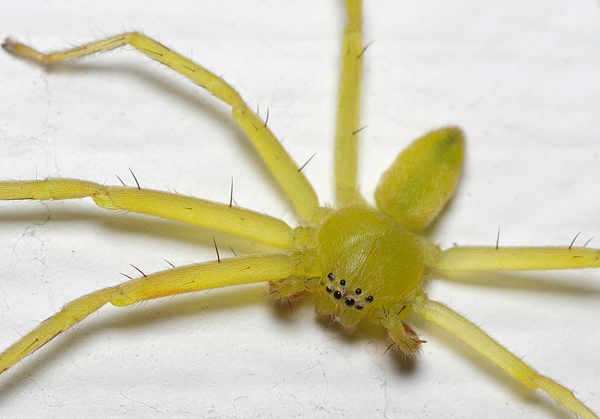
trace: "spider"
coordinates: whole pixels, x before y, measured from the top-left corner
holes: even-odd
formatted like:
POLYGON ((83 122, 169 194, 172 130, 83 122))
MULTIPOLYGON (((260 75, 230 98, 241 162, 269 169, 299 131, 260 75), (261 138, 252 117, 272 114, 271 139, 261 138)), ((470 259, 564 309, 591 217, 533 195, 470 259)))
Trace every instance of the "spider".
MULTIPOLYGON (((358 307, 358 304, 355 300, 353 304, 349 304, 347 303, 347 299, 345 299, 346 303, 349 307, 353 306, 354 307, 358 307)), ((366 294, 365 299, 365 304, 367 303, 371 303, 376 300, 368 301, 369 294, 366 294)), ((359 294, 357 289, 354 289, 355 294, 364 295, 363 291, 359 294)), ((325 276, 332 281, 336 280, 335 276, 333 279, 329 278, 328 274, 333 272, 327 272, 329 273, 325 276)), ((332 291, 330 294, 335 296, 335 292, 332 291)), ((340 281, 337 285, 342 285, 340 281)), ((362 309, 363 311, 367 308, 363 307, 362 309)), ((384 311, 384 316, 386 312, 385 310, 381 310, 384 311)), ((361 219, 365 218, 366 217, 361 217, 361 219)), ((222 263, 225 263, 224 259, 222 263)), ((321 278, 324 275, 320 275, 321 278)), ((400 309, 400 312, 402 312, 402 309, 400 309)), ((400 329, 400 332, 402 332, 402 329, 400 329)), ((398 349, 402 349, 400 346, 398 349)), ((338 277, 337 280, 340 280, 338 277)), ((340 279, 342 280, 344 280, 344 279, 340 279)), ((358 299, 359 298, 355 299, 358 300, 358 299)), ((414 339, 413 342, 414 344, 414 339)), ((402 342, 405 343, 407 342, 402 342)))

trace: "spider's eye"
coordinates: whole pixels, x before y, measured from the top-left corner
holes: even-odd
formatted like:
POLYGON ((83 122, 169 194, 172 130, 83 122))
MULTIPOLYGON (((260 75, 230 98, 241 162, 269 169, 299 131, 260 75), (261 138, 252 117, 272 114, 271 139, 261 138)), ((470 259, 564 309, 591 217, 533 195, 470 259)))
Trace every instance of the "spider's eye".
POLYGON ((368 295, 365 299, 366 301, 370 303, 371 302, 372 302, 374 298, 373 297, 372 295, 368 295))
POLYGON ((342 295, 340 291, 335 291, 333 295, 335 299, 340 300, 342 297, 342 295))
POLYGON ((350 307, 351 305, 352 307, 355 303, 355 300, 351 298, 348 298, 345 300, 345 304, 350 307))
POLYGON ((335 279, 335 275, 332 273, 328 273, 327 275, 327 279, 331 281, 333 281, 335 279))
POLYGON ((342 279, 341 281, 340 279, 340 284, 342 287, 346 285, 346 280, 342 279))
POLYGON ((333 292, 333 290, 329 285, 326 287, 326 291, 329 293, 333 292))
POLYGON ((358 287, 355 291, 356 296, 357 295, 361 295, 362 294, 362 290, 359 288, 358 287))

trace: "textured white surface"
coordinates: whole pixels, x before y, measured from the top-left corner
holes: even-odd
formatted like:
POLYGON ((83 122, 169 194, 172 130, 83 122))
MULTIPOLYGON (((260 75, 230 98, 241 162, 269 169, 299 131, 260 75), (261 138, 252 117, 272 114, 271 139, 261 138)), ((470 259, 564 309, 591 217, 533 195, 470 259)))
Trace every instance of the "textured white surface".
MULTIPOLYGON (((374 41, 366 53, 360 183, 370 197, 380 175, 403 146, 427 130, 451 123, 464 127, 468 141, 464 175, 456 195, 432 234, 443 247, 459 244, 493 244, 499 227, 503 245, 564 245, 580 230, 579 244, 600 245, 600 80, 600 5, 593 0, 504 2, 382 0, 365 3, 365 42, 374 41)), ((428 344, 409 367, 384 351, 387 345, 376 329, 347 336, 314 319, 309 303, 290 312, 273 309, 260 286, 182 296, 122 309, 107 306, 0 377, 0 416, 4 418, 199 417, 210 418, 357 417, 416 418, 572 418, 541 392, 529 392, 455 340, 420 320, 413 323, 428 344)), ((135 52, 126 49, 47 71, 0 52, 0 178, 63 176, 117 184, 115 174, 131 183, 130 167, 144 187, 172 190, 226 202, 232 176, 238 204, 295 222, 289 206, 229 116, 229 110, 199 88, 135 52)), ((319 152, 305 169, 324 203, 332 203, 332 148, 339 43, 343 17, 341 1, 305 0, 301 2, 253 1, 90 1, 26 1, 5 3, 0 18, 3 33, 47 50, 133 29, 141 30, 221 74, 254 106, 270 110, 269 124, 299 164, 319 152)), ((148 272, 165 268, 164 258, 177 265, 214 258, 210 232, 145 217, 103 211, 86 202, 0 202, 0 348, 7 346, 67 302, 87 292, 123 281, 119 272, 135 275, 130 263, 148 272)), ((598 271, 535 274, 485 274, 465 276, 466 283, 432 282, 431 295, 465 314, 534 367, 570 387, 600 413, 600 291, 598 271)))

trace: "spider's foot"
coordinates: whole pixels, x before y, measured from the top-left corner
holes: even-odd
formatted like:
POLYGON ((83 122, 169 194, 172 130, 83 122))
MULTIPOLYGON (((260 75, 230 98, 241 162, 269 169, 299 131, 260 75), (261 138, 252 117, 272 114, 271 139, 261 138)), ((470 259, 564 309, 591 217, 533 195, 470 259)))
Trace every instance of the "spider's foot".
POLYGON ((17 45, 17 41, 11 38, 6 38, 1 45, 3 49, 9 52, 13 53, 16 45, 17 45))

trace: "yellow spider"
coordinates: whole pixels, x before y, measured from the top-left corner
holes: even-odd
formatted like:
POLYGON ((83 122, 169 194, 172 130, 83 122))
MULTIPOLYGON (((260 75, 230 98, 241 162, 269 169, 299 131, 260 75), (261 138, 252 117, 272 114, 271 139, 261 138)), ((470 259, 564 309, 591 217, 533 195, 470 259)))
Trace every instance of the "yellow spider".
MULTIPOLYGON (((221 260, 194 266, 191 270, 202 273, 193 282, 187 268, 175 268, 134 280, 130 288, 103 289, 75 304, 72 314, 88 314, 106 301, 127 306, 139 300, 224 285, 287 278, 282 282, 270 283, 271 294, 285 301, 301 291, 316 291, 317 311, 335 319, 346 329, 352 329, 365 317, 383 325, 394 342, 394 348, 407 356, 417 352, 420 342, 408 324, 417 321, 416 316, 403 323, 405 315, 411 310, 447 327, 522 380, 529 381, 531 372, 522 362, 488 339, 474 326, 439 303, 430 302, 421 291, 421 274, 427 275, 436 267, 470 269, 586 267, 598 266, 598 250, 577 247, 541 250, 541 262, 535 256, 536 250, 520 248, 515 252, 492 246, 479 250, 457 246, 440 255, 434 244, 407 231, 421 228, 430 223, 452 193, 462 161, 461 134, 455 129, 445 129, 425 137, 402 155, 402 163, 389 172, 375 194, 379 211, 370 210, 354 186, 356 153, 346 147, 361 126, 351 112, 342 110, 338 135, 345 147, 337 147, 336 179, 339 212, 317 205, 316 197, 300 171, 290 162, 276 140, 268 140, 265 126, 228 87, 221 84, 212 89, 213 93, 234 105, 234 114, 259 147, 266 146, 263 157, 286 191, 305 228, 293 230, 281 222, 257 212, 242 210, 232 203, 215 208, 204 201, 182 198, 174 202, 171 193, 151 193, 135 187, 106 189, 101 185, 69 181, 0 183, 0 196, 6 199, 68 197, 92 195, 98 204, 105 207, 133 210, 191 222, 189 211, 200 211, 201 217, 194 216, 193 223, 226 231, 280 248, 280 253, 263 249, 255 256, 224 257, 221 247, 221 260), (405 167, 413 168, 407 178, 419 182, 413 189, 400 173, 405 167), (404 278, 405 287, 399 289, 395 279, 404 278), (399 204, 406 196, 411 198, 408 204, 399 204), (490 260, 500 257, 499 266, 490 260), (484 343, 472 341, 473 334, 484 343), (379 271, 384 279, 372 276, 379 271)), ((4 370, 73 322, 59 318, 48 322, 0 356, 0 369, 4 370)), ((533 380, 583 417, 597 417, 553 381, 538 377, 533 380)), ((350 386, 346 393, 337 383, 333 392, 368 404, 369 399, 363 399, 360 385, 366 376, 356 372, 355 359, 343 367, 350 386)), ((207 385, 226 379, 230 386, 242 388, 247 373, 230 363, 214 377, 207 374, 198 374, 197 379, 207 385)), ((137 38, 140 45, 152 58, 169 57, 169 51, 145 38, 137 38)), ((353 48, 347 49, 345 71, 352 73, 363 48, 358 38, 353 48)), ((240 332, 228 338, 243 358, 244 346, 250 340, 262 341, 262 335, 240 338, 240 332)), ((185 73, 201 74, 203 70, 177 56, 173 65, 185 73)), ((208 352, 214 335, 219 333, 221 316, 216 315, 210 333, 202 332, 208 352)), ((72 214, 53 203, 45 213, 52 221, 72 214)), ((430 404, 442 396, 458 402, 462 392, 453 397, 443 388, 429 391, 430 404)), ((212 362, 214 352, 195 356, 202 372, 212 362)), ((134 359, 123 369, 109 373, 114 377, 134 373, 134 359)), ((349 95, 357 81, 351 77, 341 87, 342 94, 349 95)), ((79 266, 82 281, 93 274, 94 268, 79 266)), ((359 27, 360 13, 357 8, 350 14, 354 29, 359 27)), ((94 215, 115 228, 114 215, 94 215)), ((496 305, 498 317, 512 314, 504 305, 496 305)), ((172 223, 158 223, 161 234, 169 234, 172 223)), ((14 260, 21 260, 23 253, 16 244, 13 249, 14 260)), ((32 254, 30 259, 43 263, 49 255, 32 254)), ((380 353, 372 350, 373 343, 366 343, 366 353, 378 357, 380 353)), ((129 216, 119 213, 116 224, 125 224, 129 216)), ((207 73, 203 79, 209 83, 222 81, 207 73)), ((405 391, 390 396, 395 399, 410 398, 405 391)), ((6 47, 27 53, 25 49, 9 42, 6 47)), ((22 233, 25 237, 38 227, 35 223, 22 233)), ((204 176, 202 163, 191 171, 204 176)), ((150 305, 139 309, 148 315, 154 311, 150 305)), ((132 246, 146 246, 145 240, 139 238, 132 246)), ((243 288, 232 300, 243 301, 243 288)), ((354 103, 352 96, 342 99, 343 104, 354 103)), ((110 46, 124 38, 118 36, 109 41, 110 46)), ((145 221, 138 221, 143 226, 135 232, 143 235, 145 221)), ((187 168, 177 165, 171 169, 178 172, 187 168)), ((355 412, 347 401, 343 409, 355 412)), ((217 235, 217 242, 231 238, 217 235)), ((130 148, 133 156, 137 149, 144 144, 130 148)), ((254 407, 254 412, 273 410, 254 407)), ((108 362, 101 370, 112 370, 108 362)), ((92 354, 87 362, 93 362, 97 355, 92 354)), ((61 129, 48 124, 49 131, 61 129)), ((340 362, 337 356, 326 362, 340 362)), ((156 400, 148 400, 143 404, 152 405, 156 400)), ((537 322, 528 327, 535 332, 537 322)), ((43 143, 48 138, 33 138, 43 143)), ((98 263, 99 255, 89 263, 98 263)), ((193 339, 184 337, 184 345, 193 339)), ((171 310, 179 304, 170 302, 171 310)), ((536 364, 532 356, 526 361, 536 364)), ((156 164, 166 164, 161 158, 156 164)), ((411 382, 415 377, 403 377, 411 382)))

